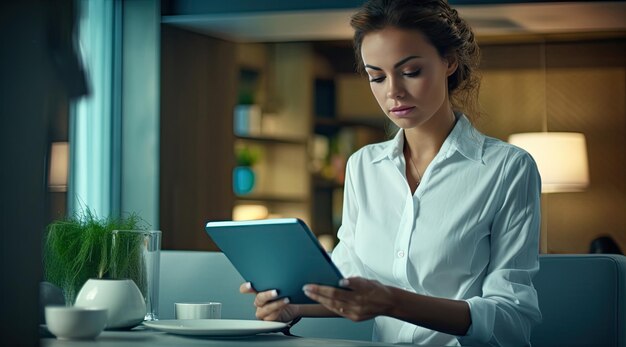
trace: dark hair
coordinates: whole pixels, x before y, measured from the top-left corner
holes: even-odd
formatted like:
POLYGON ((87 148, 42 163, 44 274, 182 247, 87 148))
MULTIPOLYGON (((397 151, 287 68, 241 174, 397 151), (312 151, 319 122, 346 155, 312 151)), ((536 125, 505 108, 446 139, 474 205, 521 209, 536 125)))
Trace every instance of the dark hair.
POLYGON ((602 236, 592 240, 590 246, 589 253, 597 253, 618 254, 623 254, 620 248, 614 239, 610 236, 602 236))
POLYGON ((361 47, 364 36, 372 32, 379 31, 387 27, 419 31, 426 36, 430 43, 435 47, 442 58, 449 57, 455 58, 458 63, 458 67, 454 73, 448 77, 448 91, 453 107, 465 109, 477 117, 479 113, 477 98, 480 82, 480 77, 477 70, 480 62, 480 50, 470 27, 459 15, 457 11, 449 6, 445 0, 369 0, 352 16, 350 24, 354 30, 354 47, 359 73, 364 71, 361 53, 361 47))

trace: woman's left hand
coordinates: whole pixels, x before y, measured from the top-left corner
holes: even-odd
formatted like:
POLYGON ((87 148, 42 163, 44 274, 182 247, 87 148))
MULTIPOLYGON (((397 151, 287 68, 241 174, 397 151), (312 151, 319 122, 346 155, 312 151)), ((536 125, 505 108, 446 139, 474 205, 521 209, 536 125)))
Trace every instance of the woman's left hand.
POLYGON ((348 279, 341 279, 340 286, 351 290, 347 290, 328 286, 309 284, 304 286, 303 289, 306 295, 313 300, 318 302, 327 308, 341 316, 356 321, 362 321, 370 319, 380 315, 386 315, 393 309, 393 299, 391 289, 377 281, 357 277, 353 277, 348 279))

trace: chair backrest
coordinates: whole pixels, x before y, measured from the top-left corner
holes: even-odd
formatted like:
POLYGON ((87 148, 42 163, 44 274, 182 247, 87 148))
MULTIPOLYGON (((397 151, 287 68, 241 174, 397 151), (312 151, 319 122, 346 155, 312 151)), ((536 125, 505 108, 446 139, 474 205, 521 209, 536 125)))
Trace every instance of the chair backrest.
POLYGON ((538 293, 539 303, 543 318, 542 323, 533 329, 531 340, 533 346, 626 346, 626 257, 621 255, 597 254, 575 254, 570 255, 540 255, 540 270, 533 282, 538 293))
MULTIPOLYGON (((544 321, 534 329, 531 339, 533 346, 615 346, 626 347, 626 256, 601 254, 585 255, 540 255, 540 270, 534 280, 544 321)), ((161 319, 174 319, 174 302, 195 301, 213 301, 222 302, 222 317, 226 319, 256 319, 252 295, 239 294, 238 287, 244 280, 224 255, 220 252, 162 251, 161 256, 159 315, 161 319)), ((310 337, 351 339, 356 340, 371 340, 373 320, 357 323, 338 318, 326 319, 304 319, 292 329, 293 334, 310 337)))
POLYGON ((239 294, 239 285, 244 281, 225 256, 220 252, 182 251, 161 251, 160 268, 159 319, 175 319, 174 302, 183 302, 213 301, 222 303, 222 317, 226 319, 254 319, 254 309, 252 296, 239 294))
MULTIPOLYGON (((239 294, 239 287, 244 280, 224 255, 220 252, 178 251, 161 251, 160 268, 159 319, 174 319, 174 302, 205 301, 222 302, 222 319, 255 319, 255 308, 253 304, 254 299, 252 295, 239 294)), ((300 336, 371 341, 373 321, 356 323, 340 318, 323 319, 309 318, 303 320, 292 329, 292 333, 300 336)))

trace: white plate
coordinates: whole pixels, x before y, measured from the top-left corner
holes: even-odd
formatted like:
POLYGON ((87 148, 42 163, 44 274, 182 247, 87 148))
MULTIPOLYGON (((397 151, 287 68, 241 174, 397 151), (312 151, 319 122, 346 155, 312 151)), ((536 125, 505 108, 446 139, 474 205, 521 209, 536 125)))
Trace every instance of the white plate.
POLYGON ((248 336, 263 333, 279 331, 287 326, 285 323, 277 322, 253 320, 208 319, 192 319, 188 320, 170 320, 148 321, 143 322, 144 325, 150 328, 174 334, 202 336, 248 336))

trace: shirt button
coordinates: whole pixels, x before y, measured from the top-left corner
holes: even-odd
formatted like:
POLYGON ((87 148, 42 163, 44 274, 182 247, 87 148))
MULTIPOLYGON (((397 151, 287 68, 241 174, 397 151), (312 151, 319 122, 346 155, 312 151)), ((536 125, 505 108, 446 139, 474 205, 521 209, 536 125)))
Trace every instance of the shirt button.
POLYGON ((398 250, 397 255, 399 258, 403 258, 405 254, 404 251, 399 251, 398 250))

